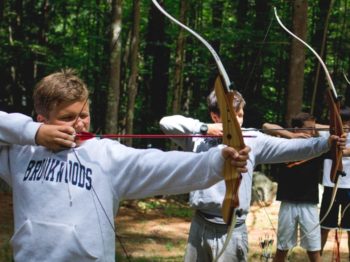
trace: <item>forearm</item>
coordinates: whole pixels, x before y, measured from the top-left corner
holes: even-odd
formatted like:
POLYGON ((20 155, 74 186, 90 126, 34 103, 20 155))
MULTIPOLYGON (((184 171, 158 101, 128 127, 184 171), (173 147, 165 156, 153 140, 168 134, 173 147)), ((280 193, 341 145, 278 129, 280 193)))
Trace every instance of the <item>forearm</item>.
POLYGON ((275 136, 283 137, 284 138, 292 138, 294 137, 294 133, 284 129, 280 126, 276 124, 266 123, 264 123, 262 128, 264 133, 275 136))
POLYGON ((199 133, 200 131, 200 127, 202 123, 199 120, 179 115, 175 115, 171 116, 163 117, 160 121, 160 126, 162 130, 166 133, 179 134, 192 134, 199 133))
MULTIPOLYGON (((198 120, 186 117, 179 115, 170 116, 164 117, 160 120, 160 125, 161 129, 165 134, 176 135, 188 134, 189 135, 198 134, 200 131, 200 127, 202 123, 198 120)), ((172 138, 173 141, 184 149, 187 150, 192 150, 193 146, 193 141, 192 137, 185 137, 183 138, 172 138)))
POLYGON ((270 163, 276 163, 294 161, 301 160, 318 156, 328 151, 329 147, 328 139, 320 137, 319 138, 299 139, 288 139, 273 137, 265 136, 262 142, 258 144, 258 148, 256 150, 260 153, 256 160, 257 164, 270 163))
MULTIPOLYGON (((223 179, 222 174, 224 160, 220 148, 215 148, 203 153, 178 152, 178 151, 161 152, 155 149, 142 151, 128 148, 124 150, 124 154, 123 165, 128 172, 133 175, 133 180, 123 178, 122 175, 115 175, 112 179, 119 196, 123 198, 141 198, 154 195, 173 194, 178 194, 208 187, 223 179), (131 182, 136 180, 137 183, 131 182)), ((120 168, 119 164, 115 172, 125 173, 120 168)), ((117 153, 111 157, 120 158, 119 153, 117 153)))
POLYGON ((35 137, 38 130, 41 124, 41 123, 34 122, 31 118, 25 115, 18 113, 13 113, 9 114, 5 112, 0 111, 0 139, 1 143, 6 144, 32 145, 35 145, 35 137))

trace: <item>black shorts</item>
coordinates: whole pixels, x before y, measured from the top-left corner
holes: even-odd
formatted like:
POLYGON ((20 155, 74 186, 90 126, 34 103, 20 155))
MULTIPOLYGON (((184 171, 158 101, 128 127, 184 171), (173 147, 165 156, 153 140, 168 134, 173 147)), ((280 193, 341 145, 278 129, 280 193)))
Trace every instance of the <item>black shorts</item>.
MULTIPOLYGON (((347 208, 343 217, 341 222, 340 220, 340 226, 342 229, 350 231, 350 189, 338 188, 336 196, 332 207, 329 213, 322 223, 320 227, 328 229, 338 228, 338 223, 345 208, 347 208), (338 212, 340 208, 340 213, 338 212)), ((324 189, 321 206, 320 215, 321 220, 324 216, 324 215, 329 207, 332 195, 333 187, 326 187, 325 185, 324 189)))

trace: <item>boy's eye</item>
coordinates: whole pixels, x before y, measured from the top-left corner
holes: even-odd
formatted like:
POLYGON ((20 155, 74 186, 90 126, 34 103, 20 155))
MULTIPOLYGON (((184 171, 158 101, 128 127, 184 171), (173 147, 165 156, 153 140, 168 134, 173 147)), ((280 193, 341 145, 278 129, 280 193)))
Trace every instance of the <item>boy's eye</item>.
POLYGON ((82 115, 81 113, 79 117, 82 119, 86 118, 90 115, 86 113, 82 113, 82 115))
POLYGON ((59 118, 61 119, 59 120, 68 122, 73 120, 76 118, 73 116, 63 116, 59 118))

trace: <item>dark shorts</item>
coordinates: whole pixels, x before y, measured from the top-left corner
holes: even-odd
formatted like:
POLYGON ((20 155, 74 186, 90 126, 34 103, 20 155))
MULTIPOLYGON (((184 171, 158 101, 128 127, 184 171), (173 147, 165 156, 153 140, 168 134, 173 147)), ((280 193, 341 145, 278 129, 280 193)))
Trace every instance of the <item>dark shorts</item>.
MULTIPOLYGON (((350 189, 338 188, 334 203, 328 215, 321 224, 322 228, 330 229, 337 228, 339 224, 338 222, 341 218, 340 227, 346 230, 350 230, 350 189), (345 207, 347 209, 343 215, 345 207), (343 216, 341 220, 342 214, 343 216)), ((321 206, 320 215, 320 219, 322 219, 327 211, 328 210, 332 195, 333 187, 324 187, 324 189, 321 206)))

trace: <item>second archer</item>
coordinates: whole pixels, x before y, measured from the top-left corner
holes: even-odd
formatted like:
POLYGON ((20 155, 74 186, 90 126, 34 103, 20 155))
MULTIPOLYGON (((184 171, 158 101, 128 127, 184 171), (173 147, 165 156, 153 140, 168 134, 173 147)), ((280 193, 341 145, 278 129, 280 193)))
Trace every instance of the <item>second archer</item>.
MULTIPOLYGON (((246 139, 244 141, 251 149, 247 166, 248 172, 242 175, 242 181, 239 190, 239 198, 240 204, 238 208, 239 214, 235 226, 232 237, 229 241, 228 246, 217 261, 247 261, 248 257, 248 237, 247 228, 245 222, 249 209, 251 198, 253 172, 255 167, 260 164, 293 161, 305 159, 317 156, 329 150, 331 141, 338 140, 341 147, 345 147, 345 139, 332 136, 328 139, 322 138, 313 138, 302 140, 291 140, 269 136, 257 131, 247 129, 243 129, 243 134, 248 135, 252 135, 256 138, 246 139)), ((207 189, 190 192, 190 205, 195 210, 195 214, 192 220, 185 257, 185 261, 191 262, 196 261, 207 262, 212 261, 217 258, 223 247, 226 239, 228 227, 224 222, 221 213, 222 203, 225 193, 225 182, 220 182, 207 189)), ((207 101, 210 115, 213 123, 207 124, 195 119, 178 115, 163 117, 160 122, 161 128, 166 134, 184 134, 205 133, 215 135, 222 134, 222 127, 219 108, 214 90, 208 97, 207 101)), ((213 147, 219 146, 221 142, 217 139, 188 137, 172 139, 185 150, 197 152, 206 151, 213 147)), ((239 92, 235 92, 233 104, 239 122, 242 126, 243 121, 245 101, 239 92)))

